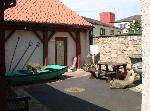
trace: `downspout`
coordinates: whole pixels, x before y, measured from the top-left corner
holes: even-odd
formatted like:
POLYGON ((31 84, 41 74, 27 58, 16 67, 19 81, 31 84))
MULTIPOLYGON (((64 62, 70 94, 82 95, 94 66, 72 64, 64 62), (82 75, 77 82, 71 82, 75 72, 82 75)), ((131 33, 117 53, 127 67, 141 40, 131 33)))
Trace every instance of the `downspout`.
POLYGON ((89 32, 89 45, 93 45, 93 27, 92 27, 89 32))

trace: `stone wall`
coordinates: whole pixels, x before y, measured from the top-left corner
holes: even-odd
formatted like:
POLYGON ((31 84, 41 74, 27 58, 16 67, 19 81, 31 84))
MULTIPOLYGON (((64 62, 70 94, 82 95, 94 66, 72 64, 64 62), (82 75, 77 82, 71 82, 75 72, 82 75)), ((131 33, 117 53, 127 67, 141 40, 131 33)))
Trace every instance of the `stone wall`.
POLYGON ((150 0, 141 0, 142 14, 142 35, 143 33, 142 38, 142 53, 143 57, 142 59, 143 61, 142 60, 143 65, 142 70, 143 74, 142 72, 142 107, 141 111, 149 111, 150 109, 150 0))
POLYGON ((112 62, 123 62, 128 63, 128 64, 127 68, 128 66, 130 69, 131 65, 131 62, 129 56, 132 54, 139 53, 143 52, 141 51, 142 49, 142 44, 141 35, 125 35, 121 36, 102 36, 98 38, 94 38, 94 45, 99 45, 100 51, 100 61, 107 62, 105 61, 112 62))

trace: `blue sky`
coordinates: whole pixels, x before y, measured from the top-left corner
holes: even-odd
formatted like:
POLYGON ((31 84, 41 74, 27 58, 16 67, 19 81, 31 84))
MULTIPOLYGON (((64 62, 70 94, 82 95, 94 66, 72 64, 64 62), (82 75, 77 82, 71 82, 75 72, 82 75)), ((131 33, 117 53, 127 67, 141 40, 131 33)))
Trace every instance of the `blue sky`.
POLYGON ((62 2, 66 5, 71 9, 77 13, 81 16, 88 17, 98 20, 99 20, 99 13, 102 12, 111 12, 115 13, 116 17, 116 21, 117 20, 127 17, 137 14, 140 14, 141 12, 141 7, 140 0, 59 0, 62 2))

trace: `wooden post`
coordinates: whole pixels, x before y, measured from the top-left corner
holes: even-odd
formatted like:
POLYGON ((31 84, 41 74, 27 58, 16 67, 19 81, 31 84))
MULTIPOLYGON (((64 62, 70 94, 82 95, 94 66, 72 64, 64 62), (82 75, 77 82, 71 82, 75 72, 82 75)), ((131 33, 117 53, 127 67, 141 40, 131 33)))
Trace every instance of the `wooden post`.
POLYGON ((80 32, 78 32, 80 31, 76 32, 76 49, 77 63, 77 68, 80 69, 81 67, 81 45, 80 36, 80 32))
POLYGON ((5 66, 5 37, 4 26, 3 22, 4 24, 4 0, 1 0, 0 3, 0 110, 3 111, 8 111, 7 104, 7 98, 6 89, 5 74, 6 71, 5 66))
POLYGON ((49 30, 45 29, 43 31, 43 65, 48 65, 49 64, 48 53, 48 31, 49 30))
POLYGON ((95 54, 93 54, 92 57, 92 61, 94 65, 96 65, 95 58, 95 54))

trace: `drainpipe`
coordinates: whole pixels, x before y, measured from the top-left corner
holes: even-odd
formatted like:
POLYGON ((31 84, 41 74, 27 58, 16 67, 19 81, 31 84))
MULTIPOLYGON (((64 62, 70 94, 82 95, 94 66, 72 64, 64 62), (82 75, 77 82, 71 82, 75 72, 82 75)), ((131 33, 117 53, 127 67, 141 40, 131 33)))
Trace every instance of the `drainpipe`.
POLYGON ((93 29, 94 28, 90 29, 89 34, 89 45, 93 45, 93 29))

